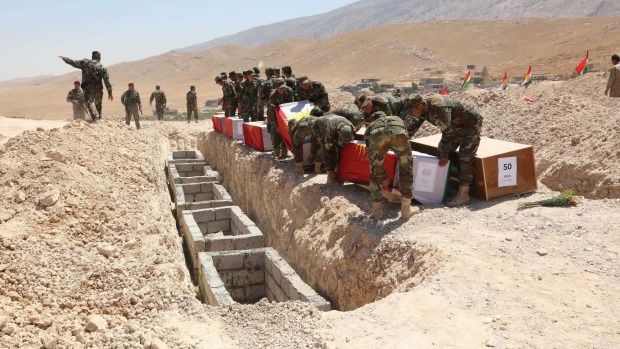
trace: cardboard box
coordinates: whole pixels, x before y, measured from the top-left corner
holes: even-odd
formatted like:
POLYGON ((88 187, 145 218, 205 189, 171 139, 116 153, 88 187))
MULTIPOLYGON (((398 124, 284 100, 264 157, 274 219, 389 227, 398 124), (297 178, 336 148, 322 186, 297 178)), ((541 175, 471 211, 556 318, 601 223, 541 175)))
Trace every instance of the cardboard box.
MULTIPOLYGON (((474 178, 472 194, 478 198, 487 201, 499 198, 536 191, 537 185, 534 151, 532 146, 482 137, 479 149, 474 161, 474 178)), ((441 134, 411 140, 412 149, 419 152, 437 156, 438 144, 441 138, 441 134)), ((458 150, 450 155, 450 160, 458 164, 458 150)))

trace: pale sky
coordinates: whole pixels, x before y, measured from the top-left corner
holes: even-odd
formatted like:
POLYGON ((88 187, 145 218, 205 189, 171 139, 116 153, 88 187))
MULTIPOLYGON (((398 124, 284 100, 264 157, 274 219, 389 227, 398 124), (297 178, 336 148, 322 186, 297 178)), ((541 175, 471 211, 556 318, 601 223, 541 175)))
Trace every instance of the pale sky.
POLYGON ((280 0, 247 1, 233 0, 214 1, 196 0, 173 1, 167 0, 104 0, 100 1, 86 0, 0 0, 0 81, 42 75, 61 75, 75 70, 61 61, 57 56, 61 55, 76 59, 89 58, 93 49, 102 52, 102 62, 106 67, 121 62, 137 60, 211 40, 257 26, 327 12, 351 3, 356 0, 322 0, 302 1, 280 0))

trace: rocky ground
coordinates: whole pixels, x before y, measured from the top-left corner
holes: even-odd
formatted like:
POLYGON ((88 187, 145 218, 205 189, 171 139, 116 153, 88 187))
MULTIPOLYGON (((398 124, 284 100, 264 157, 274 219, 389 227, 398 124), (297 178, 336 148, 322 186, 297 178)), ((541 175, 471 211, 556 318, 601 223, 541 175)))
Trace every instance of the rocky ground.
MULTIPOLYGON (((398 219, 397 206, 386 205, 387 219, 378 223, 363 217, 371 209, 367 192, 352 185, 326 187, 324 175, 296 176, 291 159, 277 162, 226 139, 212 138, 209 124, 159 123, 145 122, 141 131, 110 120, 92 125, 77 121, 52 130, 33 129, 0 144, 0 338, 1 348, 406 348, 620 348, 620 207, 617 170, 618 124, 616 102, 599 96, 604 76, 593 74, 564 83, 547 83, 500 93, 472 89, 457 95, 476 103, 484 113, 486 135, 535 145, 541 183, 539 193, 491 202, 474 201, 469 208, 428 207, 405 223, 398 219), (163 160, 170 149, 195 149, 206 136, 209 144, 237 160, 256 164, 254 178, 299 198, 308 192, 308 206, 290 207, 290 201, 273 200, 263 216, 257 199, 235 189, 239 184, 223 180, 235 200, 247 211, 283 255, 295 250, 305 254, 308 265, 320 265, 308 258, 329 260, 314 276, 302 257, 290 260, 315 286, 350 310, 321 313, 300 303, 242 305, 216 308, 201 304, 189 277, 165 182, 163 160), (545 184, 554 189, 574 187, 587 197, 578 207, 517 210, 517 203, 556 195, 545 184), (382 292, 365 295, 363 282, 386 286, 382 292), (429 267, 422 278, 415 263, 421 260, 429 267), (364 278, 356 281, 355 271, 367 268, 364 278), (419 257, 413 250, 433 251, 419 257), (525 95, 536 101, 532 104, 522 100, 525 95)), ((225 176, 235 168, 220 161, 218 170, 225 176)), ((346 104, 349 96, 342 94, 333 104, 346 104)), ((435 132, 426 125, 421 135, 435 132)), ((207 159, 223 156, 211 153, 207 159)))

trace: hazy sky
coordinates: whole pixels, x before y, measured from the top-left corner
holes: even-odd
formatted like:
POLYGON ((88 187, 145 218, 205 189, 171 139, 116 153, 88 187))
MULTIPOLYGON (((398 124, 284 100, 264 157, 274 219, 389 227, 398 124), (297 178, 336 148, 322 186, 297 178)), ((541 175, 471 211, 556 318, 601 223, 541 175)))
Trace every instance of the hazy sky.
POLYGON ((75 59, 89 58, 92 50, 102 51, 102 63, 107 66, 120 62, 137 60, 238 32, 256 26, 330 11, 351 3, 356 0, 324 0, 302 1, 280 0, 247 1, 231 0, 216 1, 196 0, 173 1, 167 0, 111 0, 103 1, 81 0, 0 0, 0 81, 23 77, 63 74, 75 70, 58 59, 59 54, 75 59))

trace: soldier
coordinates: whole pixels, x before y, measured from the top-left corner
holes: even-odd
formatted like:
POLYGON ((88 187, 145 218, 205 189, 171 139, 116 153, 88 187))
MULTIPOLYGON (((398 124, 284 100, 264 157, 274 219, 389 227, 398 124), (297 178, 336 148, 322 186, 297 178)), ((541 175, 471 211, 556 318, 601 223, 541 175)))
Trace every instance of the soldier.
POLYGON ((334 115, 325 115, 316 120, 312 127, 312 137, 317 139, 319 143, 325 168, 328 177, 327 184, 334 184, 339 183, 335 170, 340 153, 341 148, 352 141, 354 138, 354 127, 352 123, 342 116, 334 115))
POLYGON ((338 108, 340 109, 330 110, 329 113, 342 116, 351 122, 354 126, 356 132, 359 131, 365 122, 362 112, 353 108, 338 108))
POLYGON ((220 100, 220 104, 222 104, 222 109, 225 113, 226 118, 227 117, 235 114, 233 111, 231 115, 231 108, 233 100, 236 100, 236 96, 234 86, 231 81, 226 81, 220 76, 215 78, 216 83, 222 87, 222 91, 223 95, 220 100))
POLYGON ((274 67, 273 69, 273 73, 275 77, 275 78, 280 79, 281 77, 281 72, 279 67, 274 67))
MULTIPOLYGON (((289 120, 288 126, 289 128, 289 133, 292 143, 292 151, 296 165, 295 170, 298 174, 304 175, 303 156, 303 144, 306 137, 311 136, 314 122, 320 118, 317 116, 310 115, 301 118, 300 120, 294 119, 289 120)), ((320 143, 316 137, 311 137, 311 152, 314 159, 314 170, 317 174, 322 173, 322 163, 323 161, 320 149, 320 143)))
POLYGON ((220 75, 222 77, 223 81, 226 81, 227 80, 227 76, 229 76, 225 73, 227 72, 221 72, 220 75))
POLYGON ((480 136, 483 118, 473 106, 447 97, 437 95, 424 98, 417 94, 407 97, 406 103, 410 108, 408 114, 411 118, 413 123, 408 126, 410 136, 415 134, 422 124, 427 121, 441 129, 442 137, 438 146, 439 166, 447 166, 449 153, 459 148, 459 178, 460 184, 457 196, 450 201, 446 205, 450 207, 454 207, 470 203, 469 191, 473 178, 473 161, 480 143, 480 136))
POLYGON ((238 93, 237 74, 234 70, 228 73, 229 81, 232 86, 234 91, 235 91, 235 97, 231 99, 230 108, 230 115, 228 115, 232 117, 236 115, 238 107, 238 98, 237 100, 238 93))
POLYGON ((258 114, 258 119, 262 121, 264 118, 265 111, 265 107, 268 107, 269 102, 269 98, 271 94, 273 87, 273 72, 272 68, 266 68, 265 71, 266 79, 262 80, 263 79, 256 79, 259 81, 258 100, 257 108, 258 114))
POLYGON ((411 208, 413 177, 413 157, 408 134, 405 124, 398 116, 387 116, 384 112, 381 111, 372 113, 368 120, 371 123, 366 127, 365 138, 369 162, 371 167, 370 187, 372 206, 371 218, 376 219, 383 219, 382 198, 382 188, 385 182, 388 178, 383 167, 386 153, 390 150, 394 152, 398 158, 400 182, 399 190, 402 196, 401 203, 401 218, 407 219, 413 214, 411 208))
POLYGON ((257 111, 258 89, 259 87, 258 82, 255 78, 251 69, 246 72, 246 79, 242 82, 241 87, 242 96, 241 101, 241 109, 242 113, 241 115, 244 121, 244 122, 253 121, 257 121, 258 116, 257 111))
POLYGON ((134 89, 134 83, 130 82, 128 85, 128 90, 123 93, 121 97, 121 103, 125 106, 126 116, 126 124, 130 125, 132 115, 137 129, 140 129, 140 122, 139 117, 142 113, 140 96, 137 90, 134 89))
POLYGON ((156 90, 151 94, 149 104, 151 107, 154 99, 156 102, 156 111, 157 119, 159 120, 163 120, 164 111, 166 106, 167 101, 166 98, 165 93, 161 90, 159 85, 156 85, 156 90))
POLYGON ((242 106, 241 97, 241 83, 242 83, 244 79, 244 75, 241 73, 237 73, 236 76, 235 85, 234 83, 235 88, 235 92, 237 96, 237 108, 235 109, 237 113, 238 117, 241 117, 241 110, 242 106))
POLYGON ((312 81, 306 78, 305 80, 301 81, 300 87, 297 92, 298 94, 299 100, 309 100, 313 105, 317 106, 325 112, 329 111, 330 105, 327 90, 321 82, 317 81, 312 81))
POLYGON ((389 93, 384 93, 372 96, 361 95, 354 99, 354 103, 363 113, 364 120, 368 120, 371 114, 378 111, 382 111, 388 116, 399 116, 402 111, 402 106, 401 99, 389 93))
POLYGON ((83 92, 80 87, 80 81, 74 81, 74 89, 69 91, 66 100, 67 102, 72 103, 73 111, 73 120, 81 119, 84 120, 85 116, 88 112, 86 105, 85 97, 83 92))
POLYGON ((190 91, 186 93, 187 115, 187 120, 188 124, 190 123, 192 114, 194 115, 195 121, 197 124, 198 120, 198 106, 197 95, 195 91, 195 86, 191 85, 193 86, 190 86, 190 91))
POLYGON ((297 94, 297 81, 295 75, 292 74, 292 69, 291 67, 287 65, 282 67, 282 71, 286 85, 292 89, 295 95, 295 101, 298 101, 297 94))
POLYGON ((285 103, 293 102, 293 91, 287 86, 283 80, 280 79, 275 81, 275 90, 271 92, 267 114, 267 122, 268 130, 271 136, 274 152, 274 156, 276 156, 280 159, 284 159, 288 156, 288 151, 282 138, 278 131, 278 127, 276 113, 276 107, 285 103))
POLYGON ((620 56, 614 54, 611 58, 611 62, 613 66, 610 70, 607 86, 604 94, 610 97, 620 97, 620 56))
POLYGON ((74 67, 82 70, 82 87, 90 115, 92 120, 96 121, 101 119, 102 111, 103 86, 102 81, 105 85, 107 90, 109 100, 113 102, 112 88, 106 68, 100 63, 101 55, 98 51, 92 51, 92 60, 84 59, 77 61, 71 59, 63 56, 59 56, 64 62, 74 67))

